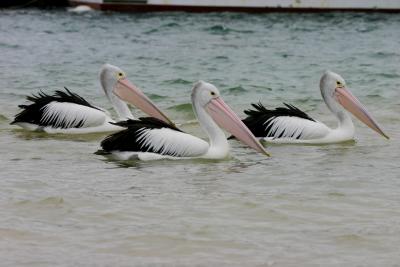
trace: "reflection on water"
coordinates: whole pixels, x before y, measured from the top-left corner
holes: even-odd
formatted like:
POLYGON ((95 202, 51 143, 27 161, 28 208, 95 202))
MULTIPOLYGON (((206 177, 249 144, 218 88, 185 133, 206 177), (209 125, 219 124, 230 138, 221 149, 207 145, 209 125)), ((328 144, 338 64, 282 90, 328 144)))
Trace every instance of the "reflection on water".
POLYGON ((70 140, 80 142, 96 141, 104 139, 109 133, 101 133, 79 134, 73 134, 71 135, 58 133, 56 134, 49 134, 42 131, 27 131, 23 129, 17 128, 10 130, 10 133, 14 134, 16 137, 25 140, 45 139, 60 140, 65 140, 63 141, 70 140))

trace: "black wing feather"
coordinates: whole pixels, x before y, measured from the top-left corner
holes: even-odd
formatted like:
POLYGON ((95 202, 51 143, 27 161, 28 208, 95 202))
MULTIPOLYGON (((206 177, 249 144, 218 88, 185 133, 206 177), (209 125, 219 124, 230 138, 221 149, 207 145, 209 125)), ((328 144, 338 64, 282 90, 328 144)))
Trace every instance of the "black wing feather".
MULTIPOLYGON (((43 115, 45 106, 53 101, 58 102, 65 102, 72 103, 85 106, 99 110, 100 109, 92 105, 79 95, 72 92, 64 86, 65 92, 58 90, 52 95, 47 94, 41 91, 37 95, 27 96, 26 99, 32 103, 28 105, 19 105, 20 108, 24 110, 17 114, 11 124, 14 124, 19 122, 23 122, 35 124, 41 126, 53 126, 54 121, 42 122, 43 115)), ((82 127, 85 121, 81 121, 74 127, 78 128, 82 127)), ((66 127, 61 126, 62 129, 66 127)))
POLYGON ((150 117, 145 117, 135 120, 129 119, 129 120, 111 123, 125 128, 127 129, 112 134, 107 137, 101 142, 101 146, 103 150, 108 152, 115 151, 145 152, 161 153, 162 149, 156 151, 148 146, 144 146, 139 142, 137 141, 140 136, 143 129, 155 129, 168 128, 172 129, 176 131, 182 132, 180 129, 165 122, 156 118, 150 117))
MULTIPOLYGON (((248 109, 243 112, 248 116, 242 121, 252 132, 256 137, 264 137, 269 136, 273 123, 270 123, 274 118, 282 116, 296 117, 312 121, 316 121, 310 117, 304 112, 296 107, 292 105, 284 103, 285 107, 279 107, 273 110, 268 109, 260 103, 256 104, 251 104, 254 109, 248 109)), ((275 138, 279 138, 279 136, 275 138)))

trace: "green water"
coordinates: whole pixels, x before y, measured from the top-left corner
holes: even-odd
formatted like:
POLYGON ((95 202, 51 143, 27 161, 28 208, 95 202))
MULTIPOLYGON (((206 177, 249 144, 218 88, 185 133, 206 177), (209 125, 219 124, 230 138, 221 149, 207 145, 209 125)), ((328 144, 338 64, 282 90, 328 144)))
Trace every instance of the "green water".
POLYGON ((184 13, 126 14, 93 12, 80 14, 59 10, 28 10, 0 10, 0 265, 9 266, 275 266, 396 266, 400 261, 400 165, 399 161, 400 83, 400 15, 342 13, 320 14, 188 14, 184 13), (366 105, 391 138, 387 141, 356 120, 356 142, 322 146, 297 146, 277 145, 267 147, 274 157, 267 158, 232 141, 231 158, 221 161, 192 160, 188 161, 116 162, 94 154, 104 134, 69 136, 27 132, 9 124, 25 96, 40 91, 50 92, 65 86, 101 107, 111 109, 99 86, 97 75, 100 67, 105 62, 117 65, 187 132, 204 137, 194 119, 190 103, 191 84, 200 79, 214 83, 220 90, 226 102, 241 116, 250 103, 260 101, 271 108, 285 102, 295 104, 315 118, 334 127, 336 122, 321 99, 318 87, 320 76, 326 68, 341 74, 354 94, 366 105))

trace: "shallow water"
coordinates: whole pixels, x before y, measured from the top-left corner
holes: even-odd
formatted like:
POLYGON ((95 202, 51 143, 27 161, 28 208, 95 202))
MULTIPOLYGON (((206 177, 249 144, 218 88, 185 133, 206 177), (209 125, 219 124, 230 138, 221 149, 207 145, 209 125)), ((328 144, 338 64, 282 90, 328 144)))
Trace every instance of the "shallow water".
POLYGON ((134 265, 265 266, 397 266, 400 261, 400 141, 400 101, 400 16, 384 14, 268 14, 260 15, 167 13, 163 14, 71 13, 64 10, 0 10, 0 257, 2 266, 130 266, 134 265), (326 68, 341 73, 349 86, 386 130, 391 140, 385 140, 356 120, 356 141, 342 144, 319 146, 297 146, 277 145, 267 147, 274 157, 267 158, 232 141, 232 158, 220 161, 194 160, 185 161, 115 162, 94 154, 104 134, 72 136, 30 133, 9 125, 18 105, 24 103, 24 96, 41 90, 49 92, 66 86, 99 106, 111 109, 99 86, 97 75, 100 67, 105 61, 122 67, 129 77, 188 132, 205 137, 194 120, 189 97, 192 83, 200 79, 210 81, 219 87, 224 98, 239 114, 253 102, 261 101, 269 107, 280 105, 283 101, 297 105, 312 116, 334 127, 335 121, 321 99, 318 87, 319 77, 326 68))

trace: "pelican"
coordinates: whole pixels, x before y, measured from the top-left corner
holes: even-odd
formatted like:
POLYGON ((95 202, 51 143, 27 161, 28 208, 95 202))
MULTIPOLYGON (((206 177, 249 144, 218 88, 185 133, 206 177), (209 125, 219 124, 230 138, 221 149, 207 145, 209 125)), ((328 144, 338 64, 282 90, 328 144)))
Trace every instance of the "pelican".
MULTIPOLYGON (((49 133, 82 134, 89 133, 117 131, 123 129, 121 126, 111 124, 115 122, 107 111, 89 103, 83 98, 65 88, 65 91, 56 91, 54 95, 49 95, 41 92, 37 95, 29 96, 26 98, 33 103, 26 105, 19 105, 22 111, 16 115, 12 123, 30 131, 43 131, 49 133)), ((101 85, 107 97, 118 115, 118 120, 135 119, 127 105, 124 101, 128 101, 146 113, 168 123, 172 123, 151 101, 142 91, 135 86, 126 78, 126 74, 119 68, 110 64, 106 64, 101 67, 99 78, 101 85)))
POLYGON ((261 103, 252 105, 256 110, 246 110, 244 111, 247 116, 243 121, 253 133, 256 136, 267 142, 276 143, 328 144, 353 140, 355 131, 353 123, 349 115, 346 110, 350 112, 361 121, 378 133, 388 139, 389 138, 383 131, 367 110, 353 94, 348 89, 344 80, 340 75, 330 71, 326 71, 322 76, 320 82, 320 88, 322 97, 330 111, 334 114, 338 122, 337 128, 333 129, 318 121, 311 118, 304 112, 292 105, 289 105, 284 103, 285 107, 279 107, 274 110, 270 110, 264 107, 261 103))
POLYGON ((243 123, 240 119, 222 99, 218 90, 214 85, 199 80, 194 86, 192 90, 191 98, 194 111, 201 127, 209 137, 209 143, 201 139, 186 133, 180 130, 174 126, 156 118, 141 118, 138 120, 131 120, 115 123, 116 125, 127 128, 124 130, 113 134, 105 138, 101 143, 102 150, 101 154, 108 153, 112 154, 114 158, 121 160, 136 159, 144 160, 201 158, 212 159, 222 159, 228 156, 230 148, 224 132, 218 126, 224 128, 242 142, 259 152, 268 155, 263 146, 243 123))

